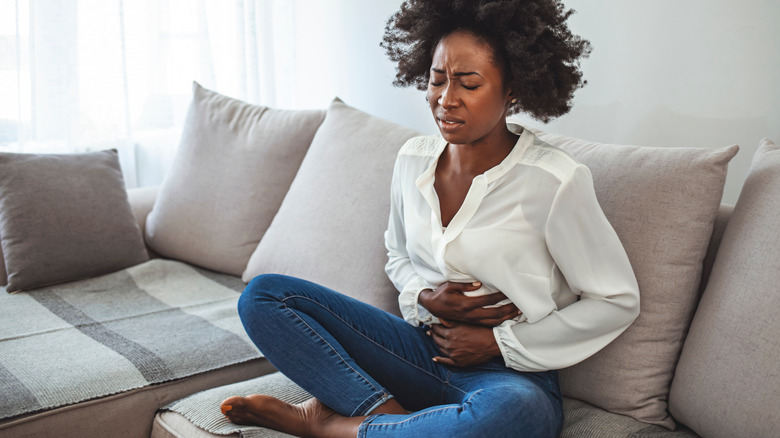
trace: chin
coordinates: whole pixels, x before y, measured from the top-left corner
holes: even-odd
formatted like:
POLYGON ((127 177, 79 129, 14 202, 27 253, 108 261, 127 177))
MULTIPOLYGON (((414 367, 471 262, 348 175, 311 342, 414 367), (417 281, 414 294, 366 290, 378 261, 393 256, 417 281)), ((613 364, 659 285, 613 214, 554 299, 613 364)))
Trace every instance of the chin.
POLYGON ((475 141, 473 138, 461 135, 442 134, 442 136, 448 144, 459 145, 465 145, 474 143, 475 141))
POLYGON ((470 142, 463 134, 447 132, 440 129, 439 131, 441 135, 448 143, 453 144, 464 144, 470 142))

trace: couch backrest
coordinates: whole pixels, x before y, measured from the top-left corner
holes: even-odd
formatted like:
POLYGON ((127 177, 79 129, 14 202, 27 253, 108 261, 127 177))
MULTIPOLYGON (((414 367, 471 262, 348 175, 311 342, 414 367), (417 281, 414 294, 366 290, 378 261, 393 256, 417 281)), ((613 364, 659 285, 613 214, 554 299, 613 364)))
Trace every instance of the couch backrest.
POLYGON ((284 274, 310 280, 398 315, 397 292, 383 270, 388 258, 382 237, 388 223, 391 179, 397 153, 406 141, 420 133, 355 109, 337 99, 330 105, 325 119, 316 134, 289 190, 273 221, 250 259, 243 276, 245 283, 262 273, 284 274))
POLYGON ((751 437, 776 437, 780 428, 780 387, 777 383, 780 358, 780 319, 776 316, 780 305, 780 264, 780 196, 780 147, 763 138, 753 157, 751 166, 719 246, 706 289, 697 303, 695 316, 690 327, 676 367, 669 397, 669 408, 672 415, 700 435, 710 438, 751 437))
MULTIPOLYGON (((700 288, 700 293, 706 288, 712 268, 713 263, 724 232, 734 208, 734 205, 722 204, 719 209, 704 263, 701 283, 700 288)), ((146 218, 154 203, 159 187, 153 187, 135 188, 127 190, 131 206, 138 222, 139 226, 143 230, 146 218)), ((0 248, 0 285, 5 285, 5 272, 2 254, 2 248, 0 248)), ((148 247, 147 251, 152 251, 148 247)))

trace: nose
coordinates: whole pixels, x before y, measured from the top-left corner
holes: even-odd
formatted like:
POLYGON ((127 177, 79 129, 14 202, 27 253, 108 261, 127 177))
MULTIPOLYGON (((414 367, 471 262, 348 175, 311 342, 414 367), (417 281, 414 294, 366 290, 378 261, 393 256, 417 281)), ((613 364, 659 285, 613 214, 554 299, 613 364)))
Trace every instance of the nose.
POLYGON ((439 104, 443 109, 453 108, 458 106, 460 102, 459 97, 455 88, 452 83, 448 83, 444 89, 439 97, 439 104))

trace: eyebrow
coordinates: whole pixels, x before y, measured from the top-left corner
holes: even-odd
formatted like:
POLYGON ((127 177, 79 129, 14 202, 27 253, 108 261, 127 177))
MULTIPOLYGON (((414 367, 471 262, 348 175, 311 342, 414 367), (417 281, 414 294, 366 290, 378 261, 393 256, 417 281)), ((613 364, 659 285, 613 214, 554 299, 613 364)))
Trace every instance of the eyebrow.
MULTIPOLYGON (((457 77, 462 76, 476 75, 482 77, 479 73, 475 72, 455 72, 453 75, 457 77)), ((446 72, 446 71, 432 67, 431 70, 436 73, 443 74, 447 73, 446 72)))

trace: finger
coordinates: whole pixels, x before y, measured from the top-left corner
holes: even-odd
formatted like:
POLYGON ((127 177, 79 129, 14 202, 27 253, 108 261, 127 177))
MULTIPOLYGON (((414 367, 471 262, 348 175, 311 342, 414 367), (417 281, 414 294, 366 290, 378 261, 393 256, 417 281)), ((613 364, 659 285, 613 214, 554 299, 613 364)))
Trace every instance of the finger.
POLYGON ((437 356, 433 358, 433 361, 439 364, 454 367, 458 366, 456 362, 453 359, 446 357, 437 356))
POLYGON ((513 303, 509 303, 498 307, 484 309, 487 310, 494 310, 493 317, 496 319, 505 320, 515 318, 523 313, 513 303))
POLYGON ((448 282, 451 291, 456 291, 461 292, 474 291, 482 287, 482 283, 478 281, 468 283, 448 282))
POLYGON ((508 303, 497 307, 483 307, 475 310, 471 313, 477 314, 484 318, 502 318, 508 315, 511 317, 517 316, 520 312, 516 305, 512 303, 508 303))
POLYGON ((465 314, 463 320, 466 322, 477 325, 490 326, 495 326, 506 320, 516 317, 522 313, 513 306, 514 305, 509 304, 496 308, 485 308, 475 309, 465 314))
POLYGON ((482 320, 474 324, 484 327, 492 328, 500 325, 511 318, 507 317, 507 318, 499 319, 490 319, 482 320))
MULTIPOLYGON (((473 297, 469 297, 472 304, 479 304, 481 307, 493 305, 497 304, 502 301, 503 301, 509 298, 501 292, 497 292, 489 294, 473 297)), ((512 302, 506 304, 514 306, 514 303, 510 303, 512 302)))
POLYGON ((448 351, 446 346, 447 342, 445 339, 435 334, 432 334, 431 336, 434 343, 436 347, 440 354, 448 355, 448 351))
POLYGON ((442 326, 446 328, 451 328, 455 326, 456 324, 455 322, 439 318, 439 320, 442 326))
POLYGON ((442 340, 445 339, 442 333, 440 332, 443 330, 440 325, 432 325, 430 330, 426 333, 438 344, 438 340, 442 340))
POLYGON ((478 311, 485 309, 489 311, 495 311, 495 309, 504 309, 505 307, 509 309, 517 309, 516 305, 511 302, 502 305, 498 307, 491 307, 506 299, 508 299, 500 293, 494 293, 492 294, 469 297, 464 295, 459 296, 457 305, 463 312, 478 311))

